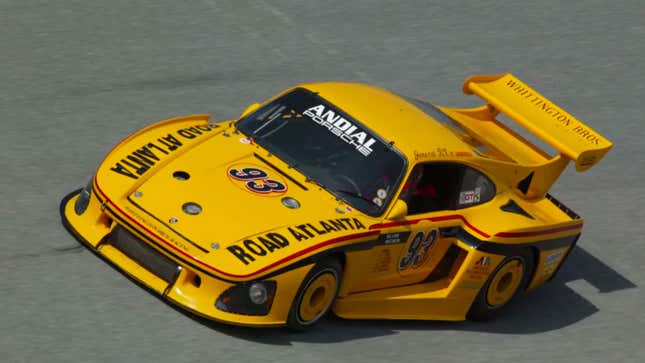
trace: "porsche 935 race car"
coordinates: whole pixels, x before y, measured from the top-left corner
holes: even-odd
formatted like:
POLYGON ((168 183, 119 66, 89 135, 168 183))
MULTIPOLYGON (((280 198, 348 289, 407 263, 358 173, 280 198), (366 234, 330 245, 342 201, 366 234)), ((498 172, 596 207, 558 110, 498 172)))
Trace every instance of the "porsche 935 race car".
POLYGON ((584 220, 547 192, 571 160, 578 172, 591 168, 610 150, 611 142, 511 74, 474 76, 463 83, 463 92, 481 97, 486 103, 481 107, 466 109, 441 107, 360 83, 313 83, 293 87, 261 104, 251 104, 238 120, 210 123, 208 114, 179 117, 153 124, 125 138, 105 157, 87 186, 66 196, 60 206, 65 227, 90 249, 136 281, 181 308, 207 318, 227 323, 255 326, 287 325, 300 330, 315 324, 329 310, 346 319, 417 319, 454 321, 491 318, 518 294, 535 288, 552 279, 579 238, 584 220), (497 119, 500 112, 556 150, 552 156, 497 119))

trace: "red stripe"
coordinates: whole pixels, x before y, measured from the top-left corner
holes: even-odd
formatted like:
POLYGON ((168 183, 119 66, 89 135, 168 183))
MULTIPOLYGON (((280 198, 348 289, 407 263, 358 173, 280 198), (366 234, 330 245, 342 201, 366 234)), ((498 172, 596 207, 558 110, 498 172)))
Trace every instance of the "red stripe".
POLYGON ((235 278, 247 278, 269 270, 291 260, 327 246, 343 242, 348 240, 361 238, 379 234, 379 231, 369 231, 340 237, 325 241, 297 252, 280 260, 251 273, 244 275, 231 274, 218 269, 179 249, 141 224, 122 210, 113 202, 109 199, 98 183, 97 176, 94 180, 97 188, 105 200, 115 208, 124 216, 143 230, 157 239, 176 252, 204 267, 219 274, 235 278))
POLYGON ((399 226, 410 225, 418 223, 421 219, 417 220, 413 220, 400 222, 392 222, 376 224, 370 226, 369 228, 370 230, 386 228, 394 227, 399 226))
MULTIPOLYGON (((262 273, 296 258, 325 247, 353 239, 357 239, 379 234, 380 229, 406 225, 413 225, 425 220, 435 222, 439 222, 449 220, 460 220, 473 231, 486 238, 491 236, 487 233, 482 231, 471 224, 462 215, 450 215, 435 217, 423 218, 399 222, 391 222, 379 224, 375 224, 369 227, 370 231, 334 238, 306 248, 249 274, 241 275, 232 274, 218 269, 179 249, 144 226, 121 209, 113 202, 109 199, 98 183, 98 178, 94 177, 94 182, 98 190, 106 201, 119 211, 124 216, 137 226, 163 243, 177 253, 185 257, 206 268, 219 274, 234 278, 247 278, 262 273)), ((582 224, 572 225, 545 230, 524 232, 498 232, 495 237, 509 238, 526 237, 555 233, 581 228, 582 224)))
POLYGON ((497 237, 515 238, 522 237, 528 237, 561 232, 582 228, 582 223, 578 224, 565 226, 551 229, 537 231, 519 232, 501 232, 494 235, 497 237))
POLYGON ((430 218, 431 221, 435 222, 458 219, 460 220, 467 226, 472 230, 479 234, 485 238, 491 237, 488 233, 484 232, 479 229, 475 227, 470 223, 461 215, 447 215, 449 216, 445 216, 430 218))
POLYGON ((439 222, 449 220, 460 220, 468 227, 475 232, 482 236, 486 238, 491 236, 487 233, 482 231, 474 226, 466 220, 463 216, 459 215, 445 215, 447 216, 432 217, 410 220, 399 222, 391 222, 379 224, 375 224, 369 227, 370 230, 377 229, 387 228, 399 226, 409 225, 413 225, 425 220, 433 222, 439 222))
POLYGON ((338 237, 333 239, 322 242, 316 245, 311 246, 303 250, 297 252, 280 260, 257 271, 252 274, 256 274, 264 272, 287 262, 293 259, 307 254, 321 248, 331 245, 349 240, 378 235, 381 232, 377 231, 369 231, 356 234, 338 237))
MULTIPOLYGON (((391 222, 379 224, 375 224, 369 227, 370 230, 395 227, 398 226, 413 225, 425 220, 433 222, 438 222, 450 220, 460 220, 470 229, 487 239, 491 235, 477 228, 469 222, 466 218, 461 215, 445 215, 447 216, 432 217, 396 222, 391 222)), ((518 232, 500 232, 494 235, 495 237, 508 238, 515 238, 536 236, 561 232, 578 229, 582 228, 582 223, 579 224, 571 225, 549 229, 536 231, 518 232)))

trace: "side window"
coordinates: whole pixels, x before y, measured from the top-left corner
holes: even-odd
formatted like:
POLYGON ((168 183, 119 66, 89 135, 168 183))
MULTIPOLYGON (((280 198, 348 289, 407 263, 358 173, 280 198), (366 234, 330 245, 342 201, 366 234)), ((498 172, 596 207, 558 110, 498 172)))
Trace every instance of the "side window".
POLYGON ((482 173, 470 167, 456 163, 429 163, 415 166, 404 186, 400 198, 408 204, 408 214, 411 215, 443 210, 452 210, 466 208, 483 203, 491 199, 495 194, 494 184, 482 173))
POLYGON ((495 194, 495 187, 488 177, 476 170, 467 166, 463 166, 463 175, 459 192, 456 209, 460 209, 484 203, 492 199, 495 194))

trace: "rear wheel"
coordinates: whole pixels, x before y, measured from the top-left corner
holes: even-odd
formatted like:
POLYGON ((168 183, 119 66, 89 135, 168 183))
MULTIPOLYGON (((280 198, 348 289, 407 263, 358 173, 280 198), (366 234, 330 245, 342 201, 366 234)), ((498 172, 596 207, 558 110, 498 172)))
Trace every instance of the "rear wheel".
POLYGON ((304 330, 312 326, 320 320, 330 309, 338 293, 342 272, 342 267, 338 260, 332 259, 328 259, 320 262, 313 268, 304 280, 291 307, 287 321, 287 325, 294 330, 304 330))
POLYGON ((525 289, 533 272, 534 264, 533 257, 529 251, 511 256, 505 258, 490 276, 487 281, 478 294, 468 313, 468 319, 475 320, 487 320, 492 318, 498 314, 500 310, 517 296, 519 292, 525 289))

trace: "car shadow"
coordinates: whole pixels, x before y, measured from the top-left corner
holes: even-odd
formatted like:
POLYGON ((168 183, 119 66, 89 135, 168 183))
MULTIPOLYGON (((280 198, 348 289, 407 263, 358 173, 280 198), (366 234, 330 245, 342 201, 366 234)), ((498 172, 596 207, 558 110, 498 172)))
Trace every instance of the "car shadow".
POLYGON ((326 343, 341 342, 397 334, 401 331, 465 331, 504 334, 534 334, 559 329, 575 323, 599 311, 597 307, 565 284, 582 278, 596 288, 599 293, 610 293, 621 290, 635 288, 635 284, 580 247, 576 247, 558 274, 552 281, 530 293, 517 299, 495 320, 482 322, 446 322, 424 321, 374 320, 346 320, 331 315, 311 330, 304 332, 292 332, 285 328, 252 328, 223 325, 185 313, 190 318, 221 333, 264 344, 279 345, 289 345, 293 342, 326 343))

